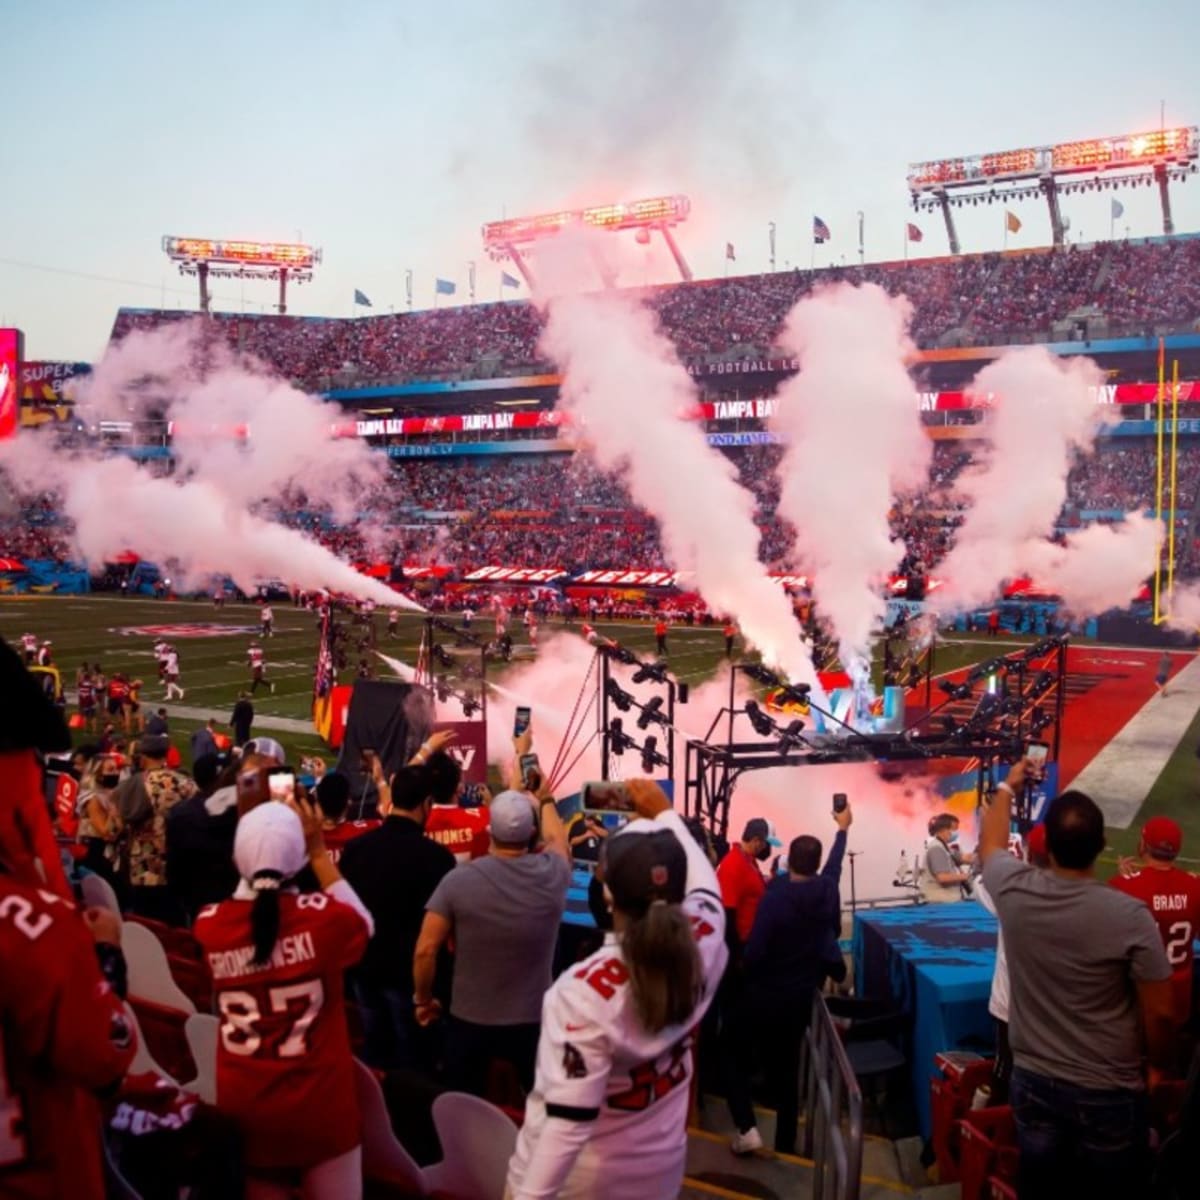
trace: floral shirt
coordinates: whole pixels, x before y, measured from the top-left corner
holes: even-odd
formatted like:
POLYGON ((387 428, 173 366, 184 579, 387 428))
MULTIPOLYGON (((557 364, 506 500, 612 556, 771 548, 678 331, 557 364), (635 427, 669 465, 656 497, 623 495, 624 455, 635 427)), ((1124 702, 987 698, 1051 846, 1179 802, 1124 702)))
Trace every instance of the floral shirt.
POLYGON ((198 789, 187 775, 165 768, 159 768, 134 777, 122 784, 116 797, 119 810, 129 835, 127 854, 130 886, 164 886, 166 882, 166 815, 176 804, 195 795, 198 789))

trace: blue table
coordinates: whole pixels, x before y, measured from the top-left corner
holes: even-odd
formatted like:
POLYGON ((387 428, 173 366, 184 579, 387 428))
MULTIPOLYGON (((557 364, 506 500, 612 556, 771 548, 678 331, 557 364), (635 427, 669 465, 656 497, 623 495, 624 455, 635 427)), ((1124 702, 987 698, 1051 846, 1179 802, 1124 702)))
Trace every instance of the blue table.
POLYGON ((859 913, 854 919, 852 947, 857 989, 861 996, 889 1000, 912 1017, 911 1086, 921 1131, 926 1139, 931 1133, 930 1086, 935 1054, 945 1050, 973 1050, 987 1054, 994 1041, 994 1022, 987 1010, 994 967, 998 922, 975 901, 859 913))
POLYGON ((573 865, 568 891, 566 907, 563 918, 564 924, 587 929, 596 929, 595 923, 588 906, 588 890, 592 877, 592 871, 573 865))

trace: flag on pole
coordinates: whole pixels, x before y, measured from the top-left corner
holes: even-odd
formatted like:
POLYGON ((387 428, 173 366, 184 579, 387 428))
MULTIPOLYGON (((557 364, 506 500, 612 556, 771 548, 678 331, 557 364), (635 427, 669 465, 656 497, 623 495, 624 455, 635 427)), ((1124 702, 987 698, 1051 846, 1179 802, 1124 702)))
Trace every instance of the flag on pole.
POLYGON ((456 283, 440 278, 436 278, 435 283, 435 290, 436 294, 452 295, 456 294, 456 283))
POLYGON ((506 272, 501 271, 501 283, 502 287, 511 288, 520 288, 520 280, 506 272))
POLYGON ((907 223, 907 241, 917 243, 923 241, 923 232, 919 227, 912 223, 907 223))
POLYGON ((314 697, 323 698, 329 695, 335 683, 335 674, 333 650, 333 632, 330 606, 326 604, 322 614, 320 630, 320 637, 314 677, 314 697))
POLYGON ((821 244, 831 239, 830 230, 826 223, 819 217, 814 215, 813 220, 813 237, 814 243, 821 244))
POLYGON ((1124 214, 1124 208, 1122 203, 1114 197, 1111 201, 1111 216, 1113 220, 1121 218, 1124 214))
POLYGON ((736 261, 735 250, 734 245, 730 242, 726 242, 725 257, 727 261, 736 261))
POLYGON ((1005 209, 1006 231, 1016 233, 1021 229, 1022 223, 1018 217, 1011 211, 1005 209))
POLYGON ((358 306, 372 307, 372 303, 365 293, 355 287, 353 303, 358 306))

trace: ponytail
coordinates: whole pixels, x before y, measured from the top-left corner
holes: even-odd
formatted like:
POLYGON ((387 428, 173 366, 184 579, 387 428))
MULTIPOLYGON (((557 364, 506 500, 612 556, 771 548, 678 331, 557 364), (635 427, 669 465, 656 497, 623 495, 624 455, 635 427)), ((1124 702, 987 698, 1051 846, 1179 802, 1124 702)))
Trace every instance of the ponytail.
POLYGON ((702 967, 690 921, 679 905, 656 900, 640 915, 628 912, 621 940, 625 962, 630 974, 630 985, 635 1013, 646 1032, 655 1034, 670 1026, 682 1024, 690 1019, 703 991, 702 967))
POLYGON ((255 893, 250 915, 251 927, 255 953, 253 963, 261 968, 269 963, 277 941, 280 925, 279 889, 283 878, 279 872, 263 870, 256 873, 250 885, 255 893))

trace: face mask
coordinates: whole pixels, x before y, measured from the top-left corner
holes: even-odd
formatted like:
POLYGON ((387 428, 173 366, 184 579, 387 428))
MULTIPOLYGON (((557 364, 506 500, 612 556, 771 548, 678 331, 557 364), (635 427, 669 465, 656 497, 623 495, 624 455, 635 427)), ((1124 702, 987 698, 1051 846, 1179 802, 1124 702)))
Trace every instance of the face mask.
POLYGON ((957 845, 959 841, 959 833, 956 831, 950 834, 948 841, 950 845, 957 845))

